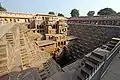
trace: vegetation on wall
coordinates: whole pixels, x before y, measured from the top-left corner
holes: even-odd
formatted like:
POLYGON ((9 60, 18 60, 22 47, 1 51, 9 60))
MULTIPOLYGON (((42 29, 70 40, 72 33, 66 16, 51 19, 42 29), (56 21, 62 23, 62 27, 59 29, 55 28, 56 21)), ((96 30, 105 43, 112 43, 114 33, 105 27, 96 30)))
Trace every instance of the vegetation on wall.
POLYGON ((89 16, 94 16, 95 12, 96 11, 90 11, 86 14, 89 16))
POLYGON ((7 11, 6 8, 2 7, 1 2, 0 4, 0 11, 7 11))
POLYGON ((58 13, 58 16, 64 17, 65 16, 61 13, 58 13))
POLYGON ((75 9, 72 9, 70 15, 71 13, 71 17, 79 17, 80 13, 79 15, 79 10, 75 9))
POLYGON ((49 14, 56 15, 54 14, 56 13, 52 12, 47 13, 49 14))
POLYGON ((103 8, 105 9, 101 9, 100 12, 99 10, 97 14, 100 15, 116 15, 116 11, 115 11, 111 8, 103 8))

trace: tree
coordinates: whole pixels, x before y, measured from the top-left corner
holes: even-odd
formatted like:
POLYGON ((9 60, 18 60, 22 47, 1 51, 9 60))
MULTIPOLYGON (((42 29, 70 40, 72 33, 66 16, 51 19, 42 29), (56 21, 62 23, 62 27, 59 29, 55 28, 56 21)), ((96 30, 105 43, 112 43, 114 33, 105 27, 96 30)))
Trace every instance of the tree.
POLYGON ((89 16, 94 16, 95 12, 96 11, 90 11, 86 14, 89 16))
POLYGON ((103 9, 102 9, 96 14, 101 15, 116 15, 116 12, 111 8, 105 8, 103 9))
POLYGON ((79 17, 79 10, 76 9, 72 9, 70 15, 71 13, 71 17, 79 17))
POLYGON ((59 16, 65 17, 64 16, 62 13, 58 13, 58 17, 59 16))
POLYGON ((120 16, 120 12, 118 12, 117 15, 120 16))
POLYGON ((1 2, 0 4, 0 11, 7 11, 6 8, 2 7, 1 2))
POLYGON ((56 13, 52 12, 47 13, 49 14, 56 15, 54 14, 56 13))

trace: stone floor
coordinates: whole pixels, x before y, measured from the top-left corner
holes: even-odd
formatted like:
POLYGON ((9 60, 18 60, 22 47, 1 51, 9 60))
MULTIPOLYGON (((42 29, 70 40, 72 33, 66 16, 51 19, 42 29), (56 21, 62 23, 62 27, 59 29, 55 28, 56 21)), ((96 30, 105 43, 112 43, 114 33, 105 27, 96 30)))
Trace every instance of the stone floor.
POLYGON ((119 54, 117 54, 115 58, 113 60, 111 64, 105 74, 101 80, 120 80, 120 51, 119 54))

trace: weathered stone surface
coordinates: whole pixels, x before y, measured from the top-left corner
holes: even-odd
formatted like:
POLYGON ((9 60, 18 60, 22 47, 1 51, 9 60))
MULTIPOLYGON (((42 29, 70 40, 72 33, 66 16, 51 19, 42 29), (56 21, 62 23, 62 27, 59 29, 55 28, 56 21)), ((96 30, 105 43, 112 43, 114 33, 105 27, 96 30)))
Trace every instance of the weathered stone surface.
MULTIPOLYGON (((15 24, 11 23, 11 25, 1 26, 1 29, 6 29, 6 30, 3 34, 2 32, 2 36, 0 36, 0 76, 2 76, 8 74, 12 72, 20 72, 33 67, 37 67, 39 69, 39 73, 42 74, 44 73, 44 75, 41 75, 42 80, 43 79, 47 78, 47 77, 52 75, 59 71, 61 71, 61 69, 57 63, 51 58, 50 54, 45 51, 42 51, 36 43, 35 43, 37 36, 34 35, 37 33, 34 33, 28 29, 25 29, 25 27, 28 27, 24 24, 15 24)), ((9 79, 12 80, 14 79, 9 79)), ((27 72, 29 72, 28 70, 27 72)))
POLYGON ((86 49, 85 51, 86 51, 88 50, 85 48, 83 47, 87 47, 90 48, 90 52, 91 51, 97 47, 98 47, 110 40, 112 37, 117 36, 120 34, 120 31, 119 33, 120 28, 118 27, 113 27, 115 26, 111 27, 109 27, 103 26, 105 27, 97 26, 92 25, 94 26, 86 26, 74 25, 70 25, 69 30, 69 35, 75 36, 78 37, 79 40, 78 41, 81 46, 82 44, 82 48, 85 49, 86 49))
POLYGON ((115 26, 111 27, 107 26, 108 27, 104 26, 89 26, 79 25, 71 24, 73 25, 69 25, 69 28, 68 35, 77 37, 77 39, 76 40, 72 40, 63 51, 63 55, 61 55, 61 59, 60 57, 57 62, 62 66, 64 66, 73 62, 77 60, 82 58, 82 57, 90 52, 96 48, 104 44, 109 41, 112 37, 118 37, 116 36, 120 35, 120 30, 119 32, 120 28, 118 27, 113 27, 115 26))

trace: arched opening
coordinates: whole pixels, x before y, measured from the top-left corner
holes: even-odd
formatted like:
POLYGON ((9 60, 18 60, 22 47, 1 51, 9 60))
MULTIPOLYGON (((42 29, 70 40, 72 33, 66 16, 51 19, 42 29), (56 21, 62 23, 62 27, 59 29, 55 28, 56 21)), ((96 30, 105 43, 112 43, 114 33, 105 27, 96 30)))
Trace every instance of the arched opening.
POLYGON ((60 42, 58 42, 58 46, 60 46, 60 42))

